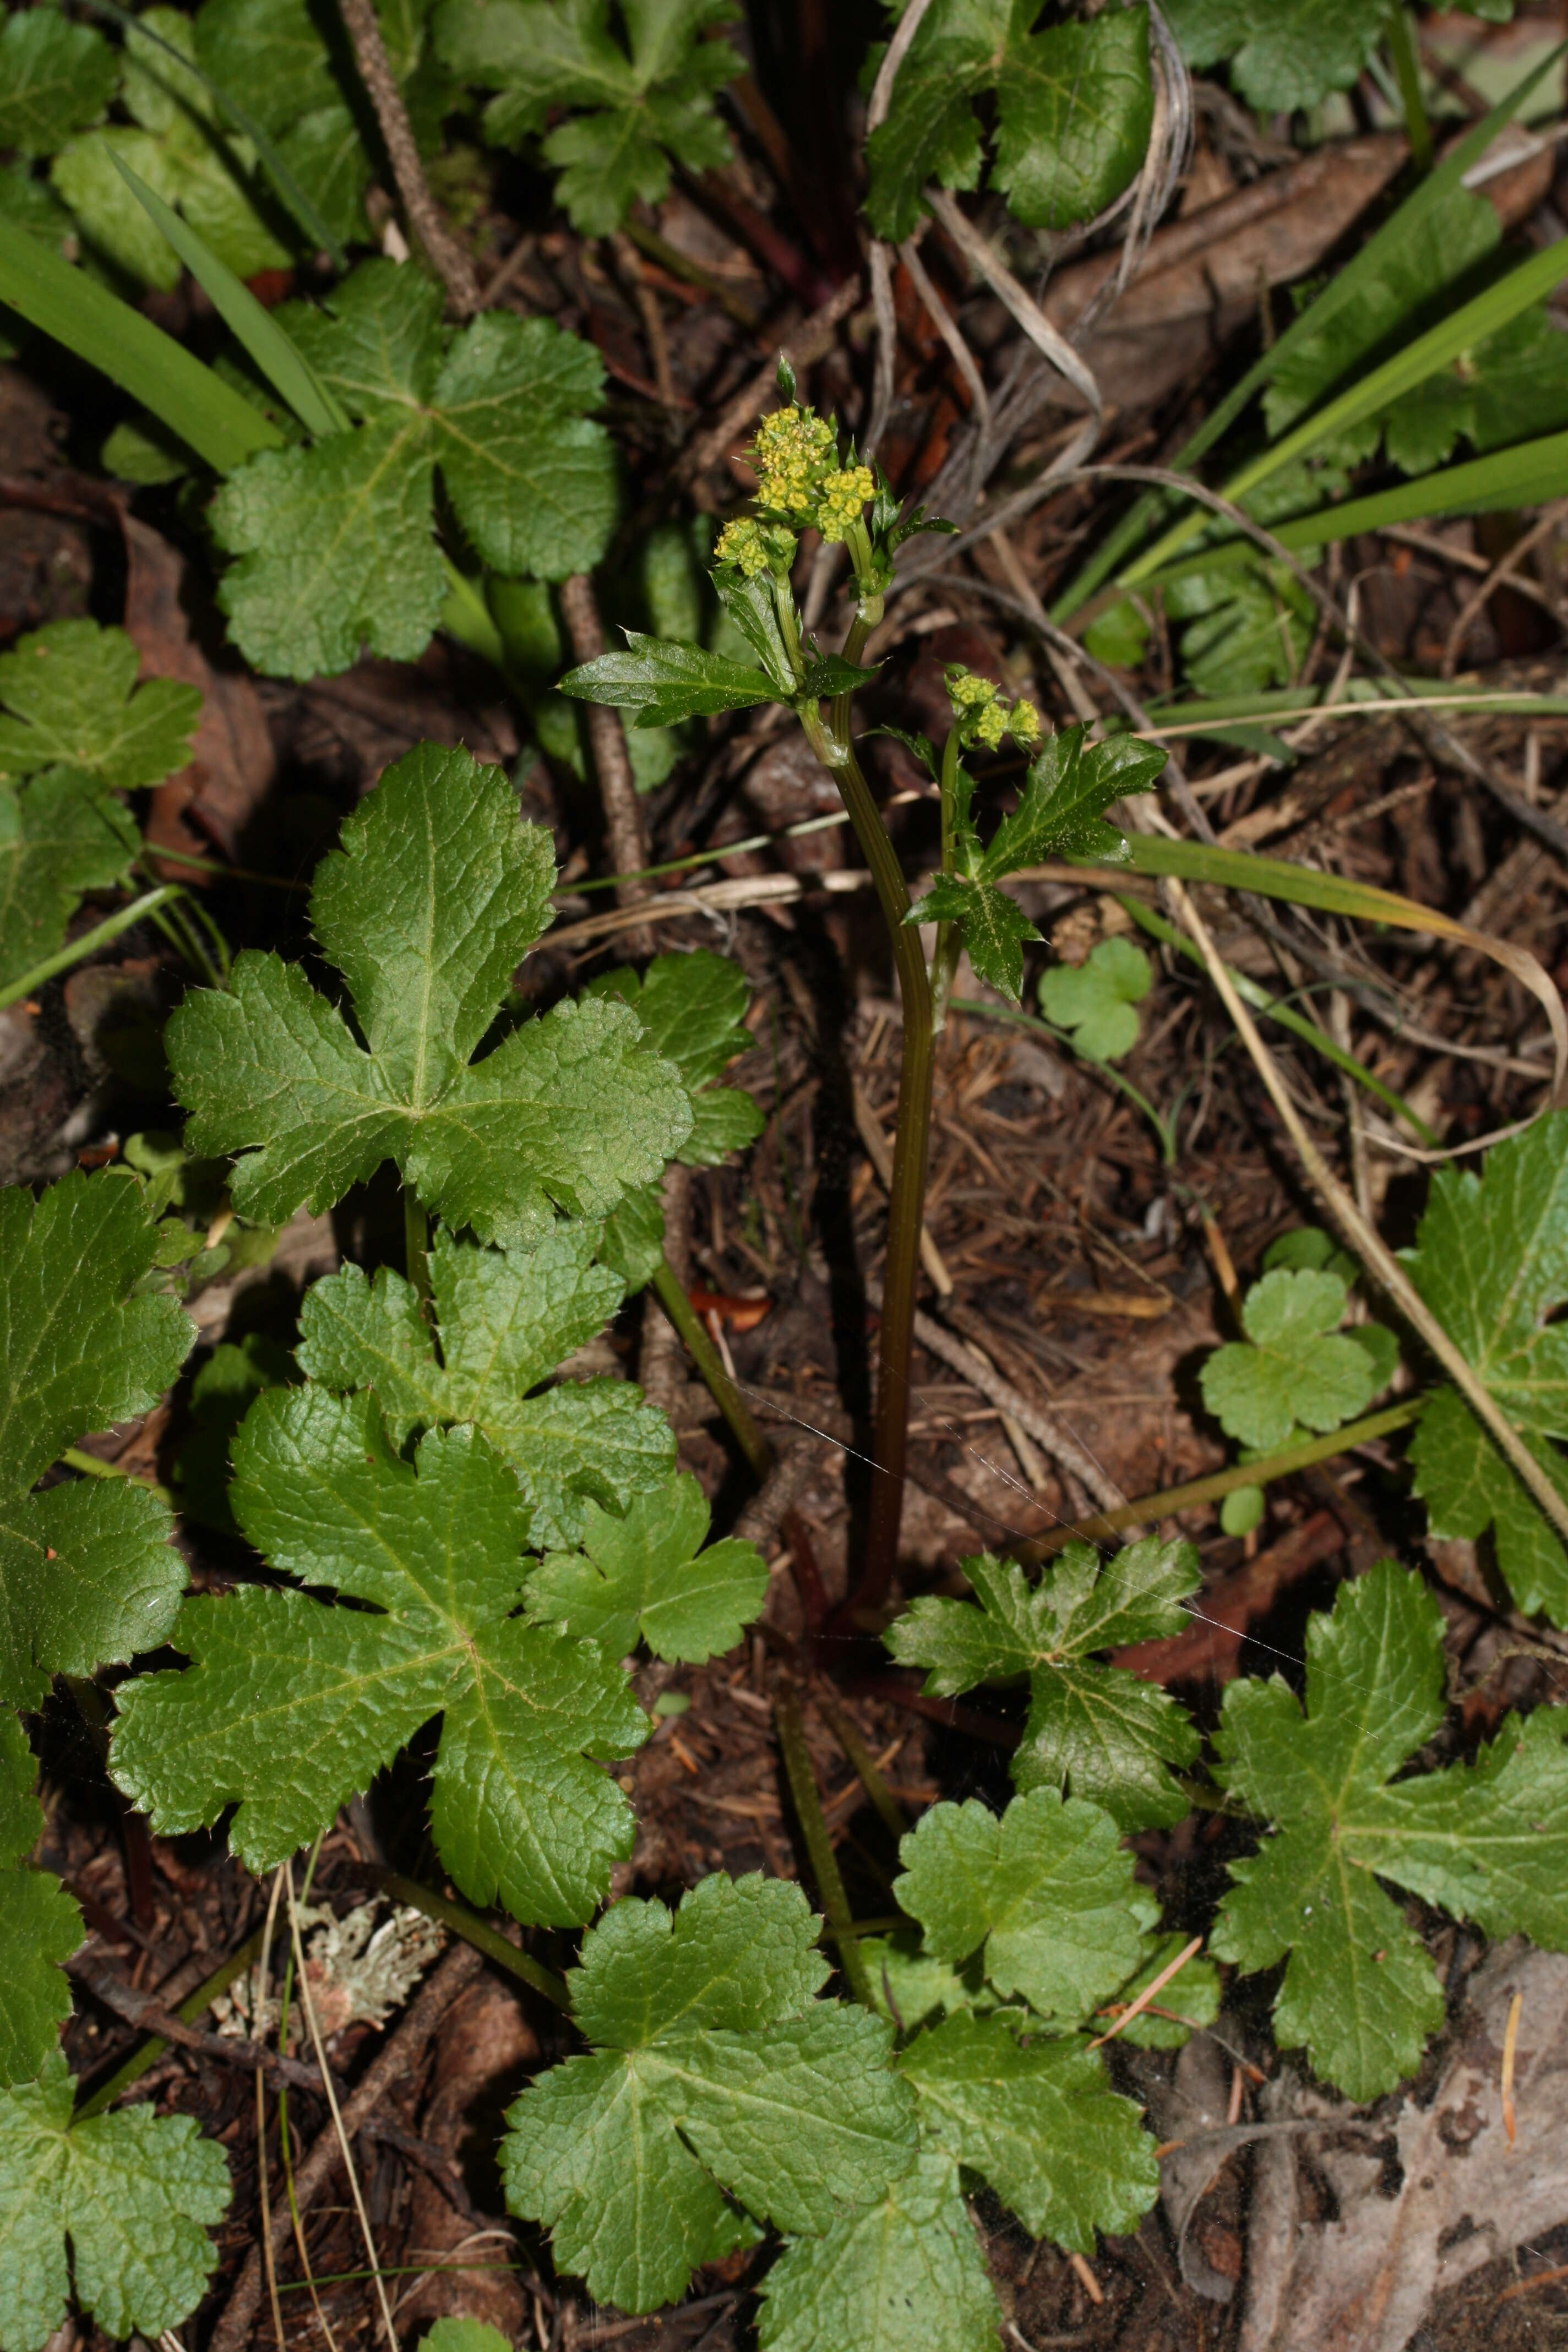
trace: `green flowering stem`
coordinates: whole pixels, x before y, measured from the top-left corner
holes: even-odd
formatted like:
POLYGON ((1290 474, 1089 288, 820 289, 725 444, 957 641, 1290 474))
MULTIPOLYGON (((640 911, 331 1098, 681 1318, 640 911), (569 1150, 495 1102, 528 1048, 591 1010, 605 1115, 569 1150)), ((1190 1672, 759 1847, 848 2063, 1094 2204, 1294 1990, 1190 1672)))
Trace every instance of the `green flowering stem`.
POLYGON ((403 1188, 406 1277, 417 1295, 422 1313, 428 1318, 431 1293, 428 1260, 429 1234, 427 1214, 411 1186, 405 1183, 403 1188))
POLYGON ((786 653, 797 681, 805 677, 805 665, 793 590, 787 576, 782 577, 775 572, 770 571, 769 579, 774 607, 786 653))
MULTIPOLYGON (((932 1021, 934 1034, 942 1034, 963 947, 962 934, 950 919, 937 924, 935 948, 931 961, 932 1021)), ((954 872, 954 803, 959 743, 957 724, 950 730, 944 745, 940 781, 942 875, 951 877, 954 872)))
POLYGON ((661 1260, 653 1276, 652 1286, 758 1479, 765 1479, 774 1464, 772 1447, 749 1412, 684 1288, 666 1258, 661 1260))
MULTIPOLYGON (((917 929, 906 922, 911 903, 901 867, 870 790, 850 747, 850 697, 845 694, 831 704, 831 734, 825 730, 818 712, 801 711, 802 725, 818 759, 837 782, 874 881, 891 944, 903 1013, 903 1047, 890 1197, 873 1454, 875 1462, 864 1570, 860 1581, 835 1615, 843 1622, 884 1601, 897 1565, 910 1393, 910 1379, 934 1072, 934 1039, 931 992, 917 929)), ((857 665, 872 625, 858 615, 846 641, 845 658, 857 665)))
POLYGON ((868 1966, 860 1946, 825 1818, 805 1739, 799 1701, 792 1695, 775 1700, 774 1716, 782 1757, 813 1876, 838 1953, 840 1969, 855 1999, 869 2010, 875 2007, 868 1966))
MULTIPOLYGON (((104 2111, 127 2092, 163 2055, 169 2046, 164 2040, 154 2035, 141 2044, 112 2075, 77 2106, 72 2123, 79 2124, 104 2111)), ((260 1950, 263 1930, 259 1926, 239 1948, 173 2012, 184 2023, 194 2027, 212 2003, 254 1962, 260 1950)))

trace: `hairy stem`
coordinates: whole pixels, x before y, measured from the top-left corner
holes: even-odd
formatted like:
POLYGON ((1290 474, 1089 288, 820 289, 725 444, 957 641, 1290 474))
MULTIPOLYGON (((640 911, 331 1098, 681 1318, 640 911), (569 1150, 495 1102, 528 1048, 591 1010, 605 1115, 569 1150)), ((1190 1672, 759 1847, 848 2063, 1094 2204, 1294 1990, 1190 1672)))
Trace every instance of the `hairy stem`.
POLYGON ((799 1702, 792 1696, 778 1698, 774 1710, 781 1753, 812 1872, 838 1951, 840 1969, 856 2000, 868 2008, 874 2008, 868 1967, 861 1950, 825 1818, 808 1752, 799 1702))
POLYGON ((452 310, 459 316, 470 316, 479 307, 479 286, 471 259, 447 227, 430 191, 405 103, 390 61, 372 0, 339 0, 342 16, 351 40, 359 74, 374 107, 408 222, 444 283, 452 310))
MULTIPOLYGON (((865 1563, 860 1583, 837 1613, 841 1617, 881 1605, 897 1566, 910 1405, 910 1378, 934 1069, 931 994, 918 930, 906 920, 911 904, 902 870, 868 783, 849 746, 850 697, 841 696, 833 702, 830 731, 806 714, 802 723, 819 761, 836 779, 871 873, 889 936, 903 1009, 903 1047, 892 1178, 873 1453, 875 1461, 865 1563)), ((845 645, 845 659, 858 664, 874 622, 858 614, 845 645)))
POLYGON ((691 1357, 758 1479, 765 1479, 773 1464, 773 1451, 729 1376, 706 1329, 668 1260, 662 1260, 652 1278, 652 1286, 691 1357))

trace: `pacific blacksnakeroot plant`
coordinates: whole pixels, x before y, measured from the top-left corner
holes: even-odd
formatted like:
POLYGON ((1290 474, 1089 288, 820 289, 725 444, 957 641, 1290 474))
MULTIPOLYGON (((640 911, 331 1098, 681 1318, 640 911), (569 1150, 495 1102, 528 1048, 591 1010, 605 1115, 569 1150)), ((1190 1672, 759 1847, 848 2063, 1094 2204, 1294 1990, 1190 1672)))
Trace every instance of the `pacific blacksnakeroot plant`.
POLYGON ((874 881, 889 939, 902 1001, 903 1043, 879 1353, 874 1475, 864 1575, 851 1601, 868 1613, 883 1604, 896 1568, 910 1400, 910 1371, 935 1052, 960 955, 967 948, 975 973, 1017 1002, 1022 982, 1021 941, 1039 934, 999 881, 1054 854, 1115 861, 1127 851, 1103 813, 1126 793, 1149 790, 1166 761, 1163 751, 1127 737, 1088 746, 1081 726, 1047 737, 1017 806, 983 847, 973 811, 975 781, 960 754, 998 748, 1005 736, 1032 748, 1042 734, 1038 713, 1026 701, 1008 707, 991 682, 959 669, 948 677, 954 718, 940 758, 924 739, 902 737, 940 787, 942 866, 927 896, 915 907, 856 751, 851 721, 853 695, 877 674, 859 665, 882 615, 898 550, 916 534, 953 528, 918 508, 905 518, 879 471, 841 448, 836 426, 796 400, 793 370, 781 359, 778 384, 787 404, 763 418, 751 457, 758 479, 754 514, 728 522, 716 545, 715 589, 758 662, 752 668, 693 646, 627 632, 627 647, 571 671, 561 683, 565 693, 625 708, 641 729, 771 702, 792 708, 816 756, 837 784, 874 881), (847 549, 855 583, 855 609, 840 652, 825 655, 805 633, 790 578, 803 529, 847 549), (936 945, 929 971, 915 926, 934 921, 936 945))
MULTIPOLYGON (((316 874, 310 921, 353 1016, 275 955, 242 955, 225 988, 190 992, 165 1036, 185 1139, 133 1139, 122 1166, 0 1203, 0 2347, 40 2346, 76 2297, 110 2332, 155 2334, 200 2299, 228 2190, 223 2153, 184 2119, 80 2095, 57 2046, 83 1922, 70 1895, 26 1858, 42 1826, 23 1714, 107 1666, 175 1651, 120 1684, 109 1763, 119 1787, 165 1834, 217 1820, 254 1870, 283 1862, 435 1719, 430 1832, 458 1891, 534 1927, 587 1926, 634 1832, 614 1770, 648 1735, 623 1663, 633 1653, 698 1664, 730 1648, 762 1605, 766 1572, 751 1545, 718 1540, 666 1423, 626 1381, 552 1377, 636 1286, 664 1282, 658 1182, 670 1158, 709 1165, 755 1138, 760 1113, 721 1074, 747 1040, 742 975, 706 951, 614 973, 539 1018, 519 1017, 510 982, 548 919, 553 857, 498 772, 430 744, 391 769, 316 874), (249 1538, 274 1579, 187 1600, 166 1502, 135 1481, 45 1476, 83 1434, 153 1404, 191 1351, 182 1290, 256 1255, 300 1206, 324 1211, 390 1158, 404 1179, 405 1263, 320 1279, 305 1298, 297 1349, 225 1345, 201 1369, 175 1490, 185 1510, 249 1538)), ((1185 1709, 1104 1655, 1180 1630, 1199 1574, 1191 1547, 1144 1539, 1107 1562, 1076 1544, 1037 1581, 988 1556, 964 1563, 975 1601, 921 1600, 888 1627, 888 1647, 942 1696, 1023 1680, 1031 1696, 1009 1807, 938 1803, 902 1841, 899 1933, 839 1948, 851 2000, 822 1999, 829 1964, 797 1887, 713 1875, 678 1906, 626 1899, 589 1929, 565 1988, 523 1954, 535 1990, 566 2002, 589 2050, 540 2074, 513 2107, 501 2153, 510 2203, 605 2301, 651 2309, 771 2224, 784 2246, 763 2283, 762 2340, 796 2351, 992 2345, 999 2316, 964 2202, 981 2179, 1032 2230, 1076 2251, 1135 2224, 1158 2186, 1151 2139, 1096 2044, 1103 2030, 1166 2047, 1218 2012, 1213 1961, 1190 1959, 1150 2009, 1129 2011, 1184 1949, 1135 1878, 1123 1836, 1183 1818, 1204 1744, 1185 1709)), ((1509 1721, 1473 1762, 1399 1779, 1446 1713, 1440 1618, 1419 1580, 1385 1563, 1312 1623, 1305 1708, 1277 1677, 1228 1691, 1211 1769, 1229 1805, 1274 1832, 1234 1874, 1209 1948, 1244 1971, 1285 1964, 1275 2022, 1325 2079, 1364 2099, 1409 2074, 1444 2010, 1432 1964, 1384 1882, 1501 1933, 1568 1944, 1568 1710, 1509 1721)), ((997 883, 1046 854, 1114 856, 1105 808, 1158 772, 1148 747, 1053 735, 987 845, 974 824, 975 753, 1039 738, 1037 715, 961 671, 943 750, 906 737, 942 793, 942 867, 913 908, 848 740, 848 701, 900 536, 893 501, 823 421, 792 404, 763 428, 759 511, 726 530, 716 583, 760 667, 644 639, 571 683, 613 694, 652 723, 759 700, 788 701, 847 795, 888 908, 910 1019, 890 1294, 918 1224, 931 1049, 959 956, 1016 1000, 1028 921, 997 883), (811 520, 849 546, 860 595, 840 656, 804 642, 788 583, 795 529, 811 520), (928 972, 913 925, 938 926, 928 972)), ((121 797, 180 765, 197 714, 189 690, 135 680, 121 633, 66 623, 24 641, 0 668, 0 894, 35 917, 24 961, 62 933, 74 897, 135 853, 121 797), (54 898, 38 897, 39 858, 64 837, 54 898)), ((1548 1465, 1568 1428, 1558 1308, 1568 1209, 1568 1114, 1497 1148, 1483 1178, 1441 1173, 1409 1262, 1415 1283, 1548 1465)), ((1373 1324, 1340 1332, 1352 1268, 1321 1235, 1297 1234, 1269 1264, 1204 1382, 1212 1411, 1256 1454, 1352 1422, 1390 1378, 1395 1342, 1373 1324)), ((1433 1389, 1369 1423, 1417 1419, 1416 1478, 1440 1532, 1495 1536, 1521 1607, 1568 1619, 1568 1565, 1552 1532, 1454 1391, 1433 1389)))

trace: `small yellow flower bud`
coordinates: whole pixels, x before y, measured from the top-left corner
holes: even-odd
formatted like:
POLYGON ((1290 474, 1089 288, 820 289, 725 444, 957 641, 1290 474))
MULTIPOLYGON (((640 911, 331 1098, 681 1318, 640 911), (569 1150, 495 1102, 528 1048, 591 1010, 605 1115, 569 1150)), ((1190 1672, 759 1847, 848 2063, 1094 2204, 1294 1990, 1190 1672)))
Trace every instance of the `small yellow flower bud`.
POLYGON ((1008 728, 1016 741, 1021 745, 1032 743, 1038 740, 1042 729, 1038 712, 1035 706, 1026 699, 1021 699, 1014 707, 1008 723, 1008 728))

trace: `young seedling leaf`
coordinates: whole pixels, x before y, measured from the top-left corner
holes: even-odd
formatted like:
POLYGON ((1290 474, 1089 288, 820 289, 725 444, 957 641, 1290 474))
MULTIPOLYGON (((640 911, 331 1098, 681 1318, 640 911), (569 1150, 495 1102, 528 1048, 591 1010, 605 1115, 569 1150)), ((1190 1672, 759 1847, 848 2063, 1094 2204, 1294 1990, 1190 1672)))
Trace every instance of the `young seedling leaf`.
POLYGON ((1140 1027, 1137 1007, 1148 994, 1152 978, 1149 958, 1129 940, 1116 936, 1098 942, 1082 967, 1054 966, 1040 976, 1040 1003, 1048 1020, 1071 1033, 1074 1047, 1089 1059, 1110 1062, 1121 1058, 1137 1044, 1140 1027))
POLYGON ((435 474, 476 552, 498 572, 559 579, 598 562, 615 519, 618 492, 615 451, 605 430, 588 415, 600 400, 604 369, 595 350, 546 320, 486 313, 450 337, 442 321, 442 289, 419 272, 380 259, 364 263, 318 308, 289 304, 278 319, 321 383, 360 425, 310 446, 261 454, 227 480, 209 511, 218 543, 237 557, 219 591, 240 650, 264 673, 304 678, 349 667, 363 645, 392 658, 414 658, 429 641, 447 590, 432 524, 435 474))
POLYGON ((511 2340, 488 2323, 471 2319, 447 2317, 437 2321, 421 2340, 421 2352, 512 2352, 511 2340))
POLYGON ((550 2227, 557 2265, 583 2274, 594 2297, 630 2312, 647 2311, 680 2296, 723 2220, 725 2189, 752 2216, 792 2232, 826 2232, 847 2205, 870 2201, 915 2163, 914 2100, 890 2063, 891 2031, 864 2011, 814 1998, 829 1971, 816 1945, 817 1924, 795 1884, 716 1874, 689 1893, 673 1916, 661 1902, 622 1899, 584 1939, 582 1966, 570 1976, 574 2013, 595 2050, 537 2076, 510 2110, 501 2158, 510 2210, 550 2227))
POLYGON ((1091 23, 1068 22, 1034 32, 1037 10, 1009 8, 1000 0, 937 0, 920 28, 901 71, 892 113, 867 142, 871 181, 867 210, 878 236, 899 242, 911 234, 921 215, 921 190, 932 177, 952 189, 980 185, 984 149, 973 102, 995 91, 997 140, 990 183, 1005 193, 1013 215, 1027 226, 1058 230, 1102 211, 1126 187, 1142 163, 1152 120, 1148 14, 1142 6, 1104 13, 1091 23))
POLYGON ((1476 1761, 1393 1781, 1445 1717, 1444 1619, 1420 1578, 1386 1560, 1341 1590, 1332 1612, 1310 1621, 1306 1709, 1281 1678, 1239 1680, 1227 1688, 1218 1741, 1226 1787, 1274 1832, 1254 1859, 1230 1864, 1235 1882, 1210 1944, 1215 1955, 1250 1972, 1289 1959, 1274 2013, 1280 2044, 1306 2044, 1316 2072, 1356 2100, 1374 2098, 1416 2070, 1426 2037, 1445 2015, 1443 1990, 1422 1941, 1378 1882, 1384 1879, 1481 1924, 1493 1937, 1521 1931, 1549 1948, 1568 1946, 1568 1708, 1542 1707, 1522 1724, 1512 1717, 1476 1761))
POLYGON ((796 2239, 762 2281, 758 2341, 769 2352, 996 2352, 1000 2314, 952 2158, 923 2148, 913 2167, 836 2219, 824 2236, 796 2239))
POLYGON ((142 843, 132 814, 95 778, 81 771, 62 767, 47 770, 20 786, 0 782, 0 988, 9 988, 62 947, 69 920, 85 892, 124 881, 142 843))
POLYGON ((1089 1544, 1070 1543, 1036 1587, 1019 1568, 983 1554, 962 1563, 980 1605, 926 1595, 919 1599, 887 1630, 886 1644, 900 1663, 928 1666, 927 1694, 952 1697, 981 1684, 1029 1678, 1032 1706, 1012 1771, 1021 1791, 1047 1785, 1102 1805, 1124 1831, 1173 1824, 1185 1815, 1188 1801, 1166 1768, 1194 1762, 1201 1742, 1186 1713, 1166 1692, 1122 1669, 1096 1664, 1093 1654, 1177 1633, 1190 1620, 1180 1603, 1201 1581, 1194 1548, 1149 1538, 1125 1549, 1106 1566, 1089 1544))
POLYGON ((667 727, 696 716, 708 716, 788 698, 763 672, 693 645, 663 641, 628 629, 625 652, 609 652, 567 673, 560 681, 560 691, 575 698, 613 705, 637 713, 633 723, 639 728, 667 727))
MULTIPOLYGON (((1439 1169, 1407 1265, 1419 1291, 1552 1477, 1568 1491, 1568 1470, 1556 1442, 1568 1438, 1568 1330, 1554 1318, 1568 1295, 1568 1113, 1554 1111, 1489 1153, 1483 1177, 1439 1169)), ((1521 1611, 1545 1611, 1557 1624, 1568 1624, 1568 1558, 1558 1535, 1456 1391, 1441 1386, 1426 1394, 1412 1450, 1417 1492, 1426 1501, 1434 1536, 1477 1538, 1492 1528, 1499 1564, 1521 1611)))
POLYGON ((0 34, 0 145, 26 155, 50 155, 75 132, 100 120, 120 84, 120 61, 101 34, 88 26, 73 23, 54 8, 14 9, 0 34))
POLYGON ((57 764, 88 773, 102 786, 125 791, 154 785, 187 764, 204 698, 198 688, 164 677, 136 685, 142 656, 125 631, 84 619, 54 622, 22 637, 0 660, 0 780, 8 782, 57 764))
POLYGON ((1167 15, 1188 63, 1198 70, 1226 62, 1234 89, 1254 109, 1268 115, 1316 106, 1331 91, 1351 89, 1369 63, 1384 33, 1387 12, 1379 0, 1170 0, 1167 15))
POLYGON ((1298 1427, 1325 1433, 1361 1413, 1376 1392, 1379 1369, 1373 1354, 1337 1329, 1345 1311, 1348 1292, 1341 1276, 1325 1271, 1274 1269, 1249 1288, 1242 1303, 1242 1320, 1248 1340, 1223 1345, 1206 1359, 1200 1374, 1205 1402, 1229 1434, 1258 1453, 1283 1448, 1298 1427))
POLYGON ((176 1095, 190 1111, 187 1147, 212 1155, 240 1153, 231 1188, 237 1211, 261 1223, 283 1223, 302 1203, 320 1213, 390 1157, 429 1209, 507 1246, 531 1246, 551 1226, 553 1202, 574 1215, 603 1215, 630 1188, 649 1181, 690 1133, 690 1107, 676 1069, 644 1046, 636 1016, 617 1003, 564 1004, 515 1029, 479 1063, 468 1059, 490 1025, 515 968, 547 922, 553 861, 549 835, 518 819, 516 797, 500 769, 479 767, 466 752, 427 743, 396 764, 343 828, 343 845, 319 866, 310 908, 320 946, 346 980, 365 1046, 298 968, 251 950, 236 959, 230 991, 189 992, 164 1032, 176 1095))
POLYGON ((166 1833, 208 1824, 237 1800, 230 1842, 250 1869, 265 1872, 316 1834, 432 1716, 444 1715, 431 1801, 434 1836, 447 1870, 473 1902, 502 1901, 521 1920, 576 1925, 603 1899, 612 1864, 630 1852, 633 1819, 618 1786, 585 1755, 614 1758, 634 1750, 649 1728, 623 1678, 595 1646, 517 1618, 530 1515, 510 1470, 471 1427, 426 1433, 410 1464, 396 1457, 370 1397, 339 1399, 312 1388, 266 1391, 252 1407, 235 1444, 234 1511, 242 1529, 291 1584, 188 1601, 171 1637, 193 1665, 124 1685, 111 1755, 116 1780, 166 1833), (352 1608, 306 1595, 303 1585, 370 1606, 352 1608))
POLYGON ((614 1658, 632 1651, 639 1636, 659 1658, 700 1664, 731 1648, 760 1609, 769 1583, 767 1570, 753 1544, 730 1538, 701 1549, 710 1521, 710 1505, 694 1475, 680 1472, 654 1493, 639 1496, 618 1518, 590 1503, 580 1552, 549 1556, 530 1580, 524 1598, 529 1617, 595 1640, 614 1658))
POLYGON ((0 1490, 5 1525, 0 1531, 0 1702, 36 1707, 55 1672, 85 1674, 158 1644, 169 1630, 185 1577, 184 1564, 166 1541, 172 1525, 166 1508, 146 1487, 125 1480, 63 1482, 39 1494, 31 1490, 65 1445, 152 1407, 174 1378, 194 1339, 193 1325, 171 1297, 132 1295, 153 1262, 157 1235, 137 1184, 118 1174, 71 1172, 35 1200, 25 1189, 0 1191, 0 1490))
POLYGON ((71 2011, 71 1990, 60 1969, 83 1941, 85 1931, 78 1906, 50 1874, 28 1866, 26 1859, 44 1829, 43 1813, 35 1793, 36 1768, 26 1733, 15 1714, 0 1712, 0 2085, 33 2080, 57 2044, 61 2025, 71 2011))
POLYGON ((934 1805, 900 1843, 904 1874, 894 1885, 899 1906, 923 1924, 927 1951, 956 1966, 984 1948, 984 1973, 1002 1996, 1021 1995, 1039 2015, 1076 2021, 1124 1981, 1142 1956, 1143 1934, 1159 1915, 1133 1881, 1131 1858, 1121 1845, 1116 1823, 1102 1808, 1040 1786, 1013 1800, 1000 1818, 977 1801, 934 1805))
POLYGON ((1074 2038, 1033 2037, 1026 2044, 1000 2019, 955 2016, 921 2034, 900 2062, 919 2096, 922 2144, 981 2173, 1032 2234, 1086 2255, 1093 2251, 1096 2231, 1118 2234, 1134 2230, 1159 2193, 1159 2168, 1134 2102, 1111 2092, 1100 2055, 1074 2038))
POLYGON ((186 2116, 160 2116, 146 2103, 72 2124, 75 2084, 61 2054, 48 2056, 37 2081, 0 2090, 0 2340, 9 2352, 37 2352, 66 2320, 69 2294, 113 2337, 137 2333, 152 2340, 185 2319, 205 2293, 218 2255, 210 2233, 228 2209, 230 2186, 224 2151, 186 2116))
POLYGON ((412 1433, 460 1422, 476 1425, 508 1463, 530 1509, 528 1543, 536 1550, 581 1543, 599 1505, 619 1514, 637 1496, 659 1488, 673 1465, 675 1446, 668 1423, 630 1382, 606 1377, 545 1387, 560 1361, 601 1331, 620 1305, 624 1285, 611 1269, 594 1261, 600 1231, 595 1223, 561 1222, 531 1250, 499 1252, 458 1243, 443 1229, 430 1254, 430 1278, 440 1354, 412 1284, 385 1266, 371 1281, 354 1265, 314 1283, 302 1307, 300 1364, 313 1379, 334 1391, 373 1390, 393 1441, 401 1447, 412 1433))
POLYGON ((498 92, 484 112, 486 134, 494 142, 517 147, 554 123, 542 142, 543 160, 559 170, 555 195, 581 236, 602 236, 617 230, 635 201, 656 205, 668 194, 672 155, 690 173, 723 168, 732 158, 729 137, 714 110, 713 98, 742 68, 732 46, 708 35, 740 13, 731 0, 635 0, 623 12, 626 47, 617 37, 605 0, 447 0, 437 18, 437 41, 444 62, 461 79, 498 92))

